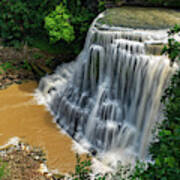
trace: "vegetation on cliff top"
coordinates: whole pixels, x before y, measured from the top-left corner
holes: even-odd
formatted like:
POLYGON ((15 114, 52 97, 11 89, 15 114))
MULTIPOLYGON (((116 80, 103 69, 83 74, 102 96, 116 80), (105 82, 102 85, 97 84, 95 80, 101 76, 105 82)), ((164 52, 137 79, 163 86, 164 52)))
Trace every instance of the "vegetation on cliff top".
POLYGON ((178 0, 110 0, 113 2, 119 4, 117 3, 124 4, 137 5, 146 6, 161 7, 171 7, 176 8, 180 7, 180 1, 178 0))
POLYGON ((78 53, 82 47, 88 29, 92 21, 98 12, 97 8, 98 1, 94 1, 96 2, 92 9, 92 4, 87 5, 88 0, 73 0, 70 2, 66 0, 55 0, 51 1, 47 0, 42 1, 40 0, 33 0, 29 2, 22 0, 11 0, 7 1, 3 0, 0 3, 0 10, 1 14, 0 19, 0 37, 4 45, 19 47, 24 44, 34 45, 34 39, 45 39, 49 44, 48 40, 49 36, 53 43, 57 42, 63 45, 60 46, 67 46, 67 42, 74 42, 68 45, 72 52, 78 53))

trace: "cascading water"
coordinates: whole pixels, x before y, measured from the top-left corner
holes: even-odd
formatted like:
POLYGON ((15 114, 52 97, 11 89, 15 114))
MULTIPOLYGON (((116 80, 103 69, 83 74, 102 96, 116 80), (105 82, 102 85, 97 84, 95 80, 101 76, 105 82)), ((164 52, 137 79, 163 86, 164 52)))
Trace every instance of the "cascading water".
POLYGON ((125 28, 111 28, 99 27, 96 19, 89 31, 84 49, 79 56, 76 61, 69 64, 65 64, 57 68, 55 74, 46 77, 41 80, 38 91, 55 118, 56 123, 75 139, 80 142, 88 142, 90 149, 94 149, 98 152, 105 152, 114 151, 125 152, 129 154, 141 158, 145 158, 147 151, 147 144, 149 144, 152 127, 158 115, 162 91, 165 87, 167 80, 174 70, 169 65, 169 61, 167 57, 163 56, 147 55, 147 48, 149 44, 159 43, 167 39, 167 35, 166 30, 158 30, 154 31, 142 30, 136 30, 125 28))

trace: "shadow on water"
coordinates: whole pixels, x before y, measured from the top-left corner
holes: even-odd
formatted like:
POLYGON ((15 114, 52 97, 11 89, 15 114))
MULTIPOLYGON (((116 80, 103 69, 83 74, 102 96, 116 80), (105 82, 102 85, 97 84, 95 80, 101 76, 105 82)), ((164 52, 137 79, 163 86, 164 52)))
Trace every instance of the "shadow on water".
POLYGON ((20 85, 18 87, 20 91, 23 91, 29 93, 34 93, 35 90, 38 86, 38 82, 36 81, 26 81, 24 82, 20 85))

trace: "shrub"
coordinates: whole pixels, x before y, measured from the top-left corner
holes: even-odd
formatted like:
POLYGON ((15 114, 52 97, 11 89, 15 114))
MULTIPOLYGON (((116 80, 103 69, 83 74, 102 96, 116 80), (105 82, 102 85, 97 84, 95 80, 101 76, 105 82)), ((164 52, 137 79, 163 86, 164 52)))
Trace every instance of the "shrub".
POLYGON ((2 161, 0 158, 0 180, 4 177, 7 176, 8 172, 6 168, 7 166, 7 164, 3 162, 2 161))
POLYGON ((174 60, 179 60, 180 62, 180 42, 177 41, 173 38, 170 36, 176 33, 180 32, 180 25, 175 25, 173 29, 171 29, 168 33, 170 37, 168 40, 168 45, 165 45, 162 51, 162 54, 168 54, 169 57, 171 61, 171 65, 176 61, 174 60))
POLYGON ((56 43, 60 40, 64 40, 69 43, 70 42, 72 42, 71 46, 69 46, 77 55, 82 48, 86 34, 89 28, 92 21, 98 13, 98 1, 96 0, 93 1, 92 4, 95 4, 94 9, 92 9, 91 4, 87 5, 88 0, 84 1, 85 0, 75 0, 67 1, 69 0, 65 0, 59 4, 53 12, 50 13, 45 19, 45 26, 49 33, 50 40, 52 43, 56 43))
POLYGON ((44 18, 49 12, 53 10, 59 1, 60 0, 52 0, 54 1, 46 0, 33 0, 29 1, 23 0, 1 0, 0 3, 0 10, 1 14, 0 19, 0 36, 3 40, 3 42, 7 45, 14 46, 18 46, 22 43, 27 42, 29 42, 32 35, 36 36, 46 32, 43 30, 44 22, 44 18))
POLYGON ((35 40, 33 39, 43 39, 47 42, 48 37, 52 43, 61 43, 65 48, 68 44, 73 54, 73 52, 79 53, 83 46, 85 37, 89 27, 91 23, 94 18, 98 13, 98 4, 99 0, 70 0, 72 1, 64 0, 42 0, 33 0, 29 1, 23 0, 0 0, 0 10, 1 14, 0 19, 0 35, 5 45, 18 47, 23 44, 34 44, 35 40), (70 45, 69 42, 74 42, 70 45))
POLYGON ((156 6, 160 6, 171 7, 177 7, 175 8, 180 7, 180 3, 179 0, 149 0, 146 2, 156 6))
MULTIPOLYGON (((180 6, 180 2, 179 0, 110 0, 115 3, 123 2, 123 1, 127 4, 129 3, 145 6, 154 6, 159 7, 157 6, 166 7, 170 7, 179 8, 180 6)), ((109 0, 105 0, 107 1, 109 0)))
MULTIPOLYGON (((76 155, 76 161, 75 172, 71 174, 70 180, 88 180, 92 179, 92 171, 91 167, 92 163, 90 156, 88 154, 85 160, 81 160, 80 156, 77 153, 76 155)), ((97 175, 94 175, 93 179, 96 180, 105 180, 107 175, 95 174, 97 175)))
POLYGON ((57 6, 55 10, 50 13, 45 19, 45 28, 48 30, 50 38, 50 42, 54 43, 62 39, 66 41, 66 42, 70 42, 74 40, 74 29, 72 25, 69 22, 71 16, 70 14, 64 5, 61 2, 61 4, 57 6))

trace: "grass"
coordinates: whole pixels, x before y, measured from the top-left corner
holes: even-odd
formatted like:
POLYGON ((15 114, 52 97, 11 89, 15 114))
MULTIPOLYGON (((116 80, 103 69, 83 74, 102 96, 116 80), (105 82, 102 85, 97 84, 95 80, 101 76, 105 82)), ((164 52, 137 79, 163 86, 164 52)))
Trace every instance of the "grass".
POLYGON ((17 66, 13 65, 13 62, 9 61, 5 62, 1 64, 0 65, 0 74, 2 74, 8 71, 9 70, 13 70, 26 69, 30 71, 32 70, 31 66, 28 62, 27 60, 24 60, 22 65, 17 66))
POLYGON ((15 68, 11 62, 7 62, 0 64, 0 74, 4 74, 2 73, 5 72, 9 69, 15 69, 15 68))

